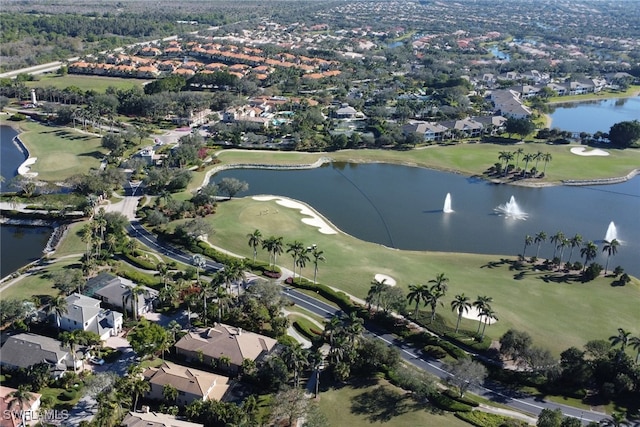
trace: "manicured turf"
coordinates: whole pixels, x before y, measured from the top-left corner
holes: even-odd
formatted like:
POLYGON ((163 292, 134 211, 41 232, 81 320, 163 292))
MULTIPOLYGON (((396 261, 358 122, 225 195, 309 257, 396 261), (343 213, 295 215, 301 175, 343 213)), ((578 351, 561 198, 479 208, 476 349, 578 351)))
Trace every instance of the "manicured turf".
MULTIPOLYGON (((374 150, 348 150, 332 153, 319 153, 315 154, 293 153, 224 151, 219 153, 218 158, 225 164, 245 163, 266 164, 311 164, 321 157, 327 157, 335 161, 346 162, 383 162, 421 166, 448 171, 455 171, 468 175, 480 175, 498 160, 499 153, 503 151, 515 152, 520 147, 526 153, 550 153, 552 157, 546 168, 546 178, 533 180, 533 184, 556 183, 568 179, 583 179, 606 178, 625 176, 640 165, 640 149, 605 149, 611 154, 606 157, 588 157, 571 154, 569 145, 550 145, 541 143, 511 144, 471 143, 446 146, 432 146, 406 151, 374 150)), ((202 185, 202 178, 194 176, 194 184, 202 185)), ((538 169, 544 169, 544 162, 538 162, 538 169)), ((524 167, 524 163, 520 155, 520 167, 524 167)), ((530 162, 529 169, 534 165, 530 162)))
POLYGON ((2 291, 0 294, 1 299, 17 298, 15 299, 29 299, 35 297, 54 296, 59 294, 59 290, 53 287, 53 282, 47 277, 51 272, 58 271, 67 268, 82 268, 79 259, 66 259, 54 263, 47 267, 32 274, 25 276, 16 283, 2 291))
POLYGON ((137 86, 141 87, 143 83, 150 80, 138 79, 129 79, 108 77, 96 76, 87 76, 71 74, 63 76, 52 74, 48 74, 40 77, 37 81, 25 82, 27 87, 37 87, 44 88, 50 86, 59 89, 64 89, 71 86, 77 87, 84 91, 93 90, 99 93, 104 93, 108 87, 114 87, 118 89, 128 89, 137 86))
POLYGON ((69 225, 65 236, 56 249, 53 257, 58 258, 74 254, 84 254, 86 251, 86 243, 82 242, 80 236, 81 229, 86 224, 86 220, 81 222, 77 222, 69 225))
MULTIPOLYGON (((220 203, 216 214, 208 217, 215 231, 210 237, 211 243, 251 259, 252 251, 248 244, 247 234, 258 228, 264 236, 283 236, 285 244, 297 240, 306 245, 317 244, 319 249, 324 251, 325 262, 319 264, 318 280, 322 283, 339 288, 361 298, 365 297, 375 274, 382 273, 392 276, 405 291, 410 283, 426 283, 441 272, 450 278, 449 290, 438 310, 451 325, 455 325, 455 317, 448 306, 455 295, 463 292, 473 300, 480 294, 494 297, 492 305, 500 321, 487 328, 487 335, 497 340, 509 327, 528 331, 538 345, 547 347, 556 354, 573 345, 580 347, 590 339, 607 339, 620 327, 633 331, 637 330, 637 302, 640 298, 640 281, 636 280, 624 287, 611 287, 611 279, 600 278, 590 283, 564 282, 554 274, 531 271, 530 266, 518 271, 512 256, 501 256, 408 251, 401 251, 358 240, 345 234, 327 235, 319 233, 317 228, 301 223, 302 217, 297 210, 285 208, 272 201, 255 201, 251 197, 220 203), (277 214, 259 215, 266 209, 277 214)), ((291 270, 293 261, 291 256, 285 252, 278 259, 278 264, 291 270)), ((476 321, 462 319, 461 328, 475 331, 478 325, 476 321)), ((313 275, 313 264, 309 261, 302 274, 310 279, 313 275)), ((268 254, 260 248, 257 259, 268 261, 268 254)))
POLYGON ((37 179, 48 181, 60 181, 76 174, 85 174, 92 168, 98 168, 105 153, 101 146, 101 141, 99 137, 84 134, 71 128, 46 126, 32 122, 21 122, 19 125, 21 129, 20 138, 28 148, 31 157, 37 157, 37 162, 31 166, 31 171, 38 173, 37 179))
POLYGON ((437 415, 432 413, 422 404, 413 400, 409 394, 383 380, 372 380, 367 383, 348 385, 338 388, 332 388, 319 394, 319 402, 320 410, 328 418, 328 425, 358 427, 362 426, 383 425, 396 427, 412 426, 468 427, 468 424, 456 418, 451 414, 437 415))

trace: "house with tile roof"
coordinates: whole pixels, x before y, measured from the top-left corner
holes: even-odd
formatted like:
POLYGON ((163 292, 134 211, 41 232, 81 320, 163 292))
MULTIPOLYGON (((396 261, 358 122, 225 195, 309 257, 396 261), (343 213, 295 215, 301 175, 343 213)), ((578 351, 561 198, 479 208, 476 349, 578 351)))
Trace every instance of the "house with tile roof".
MULTIPOLYGON (((7 369, 28 368, 36 364, 45 362, 51 366, 55 376, 62 373, 68 369, 73 369, 73 357, 68 348, 63 347, 60 341, 52 338, 39 335, 32 333, 21 333, 8 338, 0 350, 0 365, 7 369)), ((76 368, 82 368, 82 354, 77 351, 76 362, 76 368)))
POLYGON ((175 344, 176 354, 182 356, 188 361, 199 361, 201 358, 203 363, 208 364, 216 363, 218 359, 224 356, 228 357, 230 362, 228 370, 233 373, 238 372, 244 360, 248 359, 258 362, 273 351, 277 343, 275 339, 225 324, 218 324, 213 327, 193 330, 189 332, 175 344))
POLYGON ((118 335, 122 329, 123 315, 121 313, 101 308, 101 301, 93 298, 76 293, 66 297, 67 305, 67 312, 60 317, 60 329, 67 331, 71 331, 80 329, 97 333, 103 341, 112 336, 118 335))
POLYGON ((195 423, 178 419, 174 416, 166 414, 153 412, 129 412, 125 417, 120 425, 122 427, 203 427, 203 424, 195 423))
POLYGON ((18 427, 22 425, 22 415, 24 415, 25 421, 28 424, 35 424, 39 408, 40 408, 42 394, 31 392, 32 397, 29 401, 24 403, 22 407, 20 407, 12 396, 13 392, 17 391, 17 389, 0 385, 0 425, 3 427, 18 427))
POLYGON ((417 133, 423 137, 425 141, 441 141, 447 136, 448 128, 444 126, 437 123, 433 123, 421 121, 411 121, 403 126, 402 130, 405 135, 412 133, 417 133))
POLYGON ((211 400, 219 401, 224 397, 229 387, 229 378, 224 376, 188 367, 165 361, 162 365, 156 368, 149 368, 143 372, 144 379, 148 381, 150 385, 150 390, 145 394, 145 398, 157 400, 164 400, 163 391, 165 385, 169 384, 177 389, 178 395, 175 403, 180 406, 185 406, 196 400, 206 401, 211 400))

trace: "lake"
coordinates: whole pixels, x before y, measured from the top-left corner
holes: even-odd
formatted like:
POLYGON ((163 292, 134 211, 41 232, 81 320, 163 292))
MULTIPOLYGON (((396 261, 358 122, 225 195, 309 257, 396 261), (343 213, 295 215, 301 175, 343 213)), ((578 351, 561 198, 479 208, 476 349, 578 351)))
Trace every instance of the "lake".
MULTIPOLYGON (((8 275, 25 265, 42 257, 42 252, 52 232, 52 228, 46 227, 16 226, 2 224, 0 228, 0 278, 8 275)), ((8 182, 16 175, 18 166, 27 158, 20 148, 13 140, 18 132, 7 126, 0 126, 0 174, 6 179, 2 185, 2 192, 6 191, 8 182)))
MULTIPOLYGON (((621 265, 629 272, 640 278, 640 228, 637 221, 640 208, 640 177, 621 184, 607 186, 530 188, 493 184, 455 174, 399 165, 381 164, 345 164, 341 163, 308 170, 270 170, 240 169, 223 171, 213 177, 214 182, 226 177, 233 177, 249 183, 249 191, 238 196, 265 194, 281 195, 307 203, 343 231, 360 239, 399 249, 514 255, 522 252, 525 236, 544 231, 550 236, 560 230, 568 237, 578 233, 586 240, 603 241, 610 221, 615 221, 622 245, 610 262, 611 266, 621 265), (511 219, 498 214, 494 209, 510 200, 511 196, 528 216, 526 220, 511 219), (442 210, 447 193, 451 194, 453 213, 445 214, 442 210)), ((554 249, 547 243, 541 247, 540 257, 551 258, 554 249)), ((598 261, 604 265, 605 259, 600 253, 598 261)), ((536 249, 528 248, 528 254, 533 255, 536 249)), ((574 250, 573 261, 579 258, 574 250)))
POLYGON ((623 121, 640 120, 640 97, 631 97, 629 98, 622 98, 580 102, 556 104, 552 105, 553 111, 550 115, 552 122, 550 127, 576 133, 585 132, 593 134, 599 131, 604 133, 608 133, 612 125, 623 121))

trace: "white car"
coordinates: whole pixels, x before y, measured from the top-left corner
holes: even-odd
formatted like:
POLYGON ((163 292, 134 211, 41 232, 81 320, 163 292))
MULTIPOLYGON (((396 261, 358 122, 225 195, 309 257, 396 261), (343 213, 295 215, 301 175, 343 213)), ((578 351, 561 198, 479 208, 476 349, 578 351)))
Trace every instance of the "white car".
POLYGON ((88 359, 91 364, 97 365, 101 365, 100 366, 104 364, 106 362, 102 359, 97 357, 92 357, 88 359))

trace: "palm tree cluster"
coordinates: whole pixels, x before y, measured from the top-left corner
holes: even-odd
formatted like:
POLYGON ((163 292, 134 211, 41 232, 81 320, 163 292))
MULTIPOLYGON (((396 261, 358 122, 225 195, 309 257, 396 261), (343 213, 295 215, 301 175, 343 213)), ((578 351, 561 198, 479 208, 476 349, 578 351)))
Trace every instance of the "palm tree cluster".
POLYGON ((538 151, 535 153, 525 153, 524 148, 519 148, 513 152, 509 151, 500 151, 498 157, 498 162, 494 164, 493 168, 494 172, 505 177, 513 171, 518 177, 536 177, 537 174, 539 177, 544 177, 546 170, 547 164, 552 161, 552 156, 549 152, 545 153, 538 151), (538 165, 540 161, 544 162, 544 167, 542 173, 539 175, 538 165), (535 162, 535 165, 527 172, 530 163, 535 162), (524 164, 522 170, 520 167, 520 163, 521 159, 524 164), (515 164, 511 163, 514 159, 515 157, 515 164))
MULTIPOLYGON (((302 275, 302 269, 306 266, 308 262, 312 262, 314 266, 313 277, 314 284, 316 283, 319 263, 325 261, 324 252, 318 249, 316 245, 307 246, 296 240, 294 242, 286 243, 286 252, 292 256, 293 262, 293 279, 295 279, 297 269, 300 278, 302 275)), ((253 249, 253 260, 255 263, 257 256, 257 248, 261 247, 269 253, 269 266, 276 265, 278 255, 281 255, 284 251, 284 246, 283 237, 279 237, 271 236, 264 239, 260 230, 256 229, 251 233, 247 234, 248 244, 253 249)))
POLYGON ((352 366, 355 365, 357 358, 357 350, 361 342, 364 329, 364 322, 362 318, 358 317, 355 311, 341 317, 335 316, 325 324, 325 334, 330 345, 330 349, 328 354, 329 366, 334 376, 337 380, 344 381, 350 376, 352 366))
MULTIPOLYGON (((525 235, 522 258, 526 260, 526 251, 529 246, 536 245, 536 251, 535 260, 539 257, 541 245, 548 240, 551 244, 553 248, 552 262, 558 266, 563 265, 564 254, 566 249, 569 248, 569 255, 565 265, 568 269, 572 269, 571 260, 573 255, 574 249, 578 248, 581 258, 584 258, 583 273, 590 262, 596 258, 598 251, 598 247, 594 241, 583 242, 583 238, 580 234, 576 234, 572 237, 567 237, 562 231, 558 231, 549 237, 545 231, 541 231, 533 236, 529 235, 525 235)), ((607 259, 604 272, 606 276, 610 257, 617 254, 620 242, 615 238, 610 241, 604 239, 602 251, 607 253, 607 259)))

